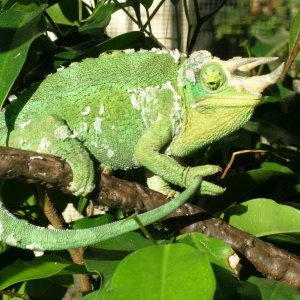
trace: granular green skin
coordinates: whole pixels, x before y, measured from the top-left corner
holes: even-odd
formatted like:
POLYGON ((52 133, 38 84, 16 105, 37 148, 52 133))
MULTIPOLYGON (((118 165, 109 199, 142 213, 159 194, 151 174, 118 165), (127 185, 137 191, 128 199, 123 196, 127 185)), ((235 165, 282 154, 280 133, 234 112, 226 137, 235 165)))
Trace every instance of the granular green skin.
MULTIPOLYGON (((237 64, 247 66, 251 61, 238 58, 226 61, 213 57, 206 51, 195 52, 188 59, 177 51, 169 52, 157 50, 126 53, 122 52, 115 52, 96 58, 84 60, 52 75, 23 93, 0 114, 0 145, 52 154, 63 158, 70 164, 73 174, 73 181, 68 188, 75 195, 86 195, 94 189, 94 162, 116 169, 127 169, 141 166, 151 172, 148 181, 149 187, 170 196, 177 194, 170 188, 169 183, 187 188, 186 192, 176 198, 162 208, 142 215, 141 220, 145 225, 159 220, 184 203, 199 185, 202 177, 214 174, 221 170, 219 166, 209 165, 190 167, 182 166, 178 161, 177 157, 185 157, 235 131, 247 122, 260 99, 261 93, 266 86, 277 80, 277 73, 271 78, 249 78, 236 75, 237 64)), ((35 250, 67 249, 92 244, 138 228, 137 223, 124 221, 81 231, 53 231, 26 224, 13 217, 2 205, 0 211, 0 239, 13 246, 35 250)), ((202 180, 200 191, 202 194, 217 195, 223 192, 224 188, 202 180)))
MULTIPOLYGON (((121 52, 108 55, 104 55, 97 59, 87 59, 64 70, 51 75, 42 82, 33 93, 26 92, 6 110, 6 123, 10 130, 33 119, 39 119, 51 114, 61 117, 72 131, 81 132, 78 137, 96 160, 115 169, 131 168, 139 164, 133 160, 135 147, 139 138, 145 130, 145 125, 138 110, 134 109, 131 103, 129 90, 141 89, 150 86, 158 86, 168 81, 176 84, 178 67, 171 55, 158 54, 147 52, 147 56, 142 52, 131 54, 125 54, 121 52), (101 124, 97 135, 94 126, 96 117, 101 124), (87 124, 87 130, 82 130, 83 124, 87 124), (156 68, 151 69, 147 66, 155 64, 156 68), (100 107, 103 107, 103 113, 99 115, 100 107), (22 107, 24 101, 28 102, 22 107), (19 116, 15 121, 15 115, 19 116), (31 101, 27 101, 29 96, 31 101)), ((21 148, 15 140, 9 142, 9 145, 21 148)), ((34 141, 35 135, 30 138, 31 144, 41 142, 38 140, 34 141)), ((21 139, 21 135, 16 139, 21 139)))

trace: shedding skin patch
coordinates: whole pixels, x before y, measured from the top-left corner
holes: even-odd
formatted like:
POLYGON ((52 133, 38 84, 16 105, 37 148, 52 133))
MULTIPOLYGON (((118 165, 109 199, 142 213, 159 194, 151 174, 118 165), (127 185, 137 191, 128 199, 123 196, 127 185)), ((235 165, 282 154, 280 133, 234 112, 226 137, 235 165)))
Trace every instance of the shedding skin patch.
POLYGON ((5 243, 11 246, 16 246, 18 242, 18 241, 15 236, 16 235, 12 233, 11 235, 10 233, 5 241, 5 243))
POLYGON ((44 255, 44 251, 33 251, 36 258, 37 257, 42 257, 40 256, 44 255))
POLYGON ((75 129, 70 137, 70 138, 74 138, 73 139, 77 137, 79 133, 78 133, 75 129))
POLYGON ((20 145, 24 146, 25 145, 29 142, 28 141, 27 139, 21 139, 20 141, 20 145))
POLYGON ((0 221, 0 238, 4 230, 4 227, 2 223, 0 221))
POLYGON ((31 123, 31 120, 29 120, 21 124, 19 124, 19 126, 22 130, 23 129, 31 123))
POLYGON ((54 134, 55 138, 61 141, 63 141, 68 138, 68 127, 65 125, 58 127, 54 132, 54 134))
POLYGON ((26 246, 25 248, 29 250, 38 251, 44 251, 43 247, 39 244, 37 243, 31 243, 33 244, 26 245, 26 246))
POLYGON ((93 124, 96 134, 96 136, 97 136, 102 133, 102 123, 103 119, 98 117, 96 117, 94 122, 94 126, 93 124))
POLYGON ((99 114, 100 116, 104 114, 105 110, 103 103, 101 103, 99 111, 99 114))
POLYGON ((131 94, 130 99, 132 105, 134 109, 140 110, 140 104, 138 100, 137 101, 137 97, 136 94, 132 93, 134 94, 131 94))
POLYGON ((178 49, 176 49, 171 51, 170 50, 170 54, 173 58, 176 64, 178 64, 180 59, 180 58, 184 55, 180 53, 178 49))
POLYGON ((181 99, 181 97, 176 91, 170 81, 167 81, 167 82, 163 84, 161 90, 166 89, 172 92, 173 96, 173 106, 171 112, 171 119, 173 136, 177 135, 180 130, 182 126, 183 118, 183 112, 184 114, 182 107, 180 103, 181 99))
POLYGON ((114 153, 115 152, 111 149, 108 149, 107 154, 108 158, 111 159, 113 157, 114 153))
POLYGON ((186 72, 186 79, 194 85, 196 81, 194 70, 191 69, 187 69, 186 72))
POLYGON ((91 111, 91 107, 89 106, 88 105, 82 113, 83 116, 85 116, 89 115, 91 111))
POLYGON ((43 137, 40 142, 37 150, 39 152, 43 152, 47 151, 51 143, 50 142, 46 137, 43 137))
POLYGON ((129 48, 131 49, 126 49, 122 51, 126 54, 133 53, 135 52, 135 49, 129 48))
POLYGON ((139 111, 140 111, 141 117, 147 129, 151 124, 152 118, 151 120, 152 115, 156 115, 156 110, 152 108, 156 107, 157 101, 157 92, 161 91, 161 86, 150 86, 143 89, 140 88, 136 89, 127 88, 127 92, 132 94, 130 96, 131 103, 133 108, 139 111))

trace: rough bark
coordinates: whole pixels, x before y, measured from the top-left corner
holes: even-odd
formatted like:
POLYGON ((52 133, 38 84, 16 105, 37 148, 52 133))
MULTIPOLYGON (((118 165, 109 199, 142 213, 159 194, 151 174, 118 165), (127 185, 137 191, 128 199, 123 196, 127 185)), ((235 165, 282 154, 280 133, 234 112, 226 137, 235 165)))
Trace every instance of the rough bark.
MULTIPOLYGON (((249 260, 257 270, 266 276, 278 280, 285 281, 300 289, 300 258, 259 239, 228 224, 221 219, 213 216, 201 208, 190 204, 185 204, 165 220, 166 224, 176 225, 184 233, 197 231, 209 236, 218 238, 228 243, 231 247, 249 260)), ((0 147, 0 177, 10 179, 14 178, 25 180, 30 183, 39 183, 49 188, 53 187, 58 188, 65 192, 69 192, 66 188, 72 180, 72 176, 70 168, 67 163, 53 156, 26 151, 0 147)), ((102 173, 98 191, 100 191, 97 198, 100 204, 122 209, 125 212, 135 211, 140 212, 153 209, 169 201, 165 196, 140 185, 136 183, 130 182, 106 175, 102 173)))

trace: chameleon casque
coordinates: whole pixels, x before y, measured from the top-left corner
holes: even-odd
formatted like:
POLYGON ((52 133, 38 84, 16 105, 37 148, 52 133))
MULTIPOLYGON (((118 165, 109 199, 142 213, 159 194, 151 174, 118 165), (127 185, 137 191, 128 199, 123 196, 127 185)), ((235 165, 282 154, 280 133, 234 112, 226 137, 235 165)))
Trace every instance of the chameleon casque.
MULTIPOLYGON (((143 166, 149 171, 148 186, 171 196, 176 194, 167 183, 189 188, 165 206, 140 215, 140 220, 146 225, 163 217, 186 201, 200 184, 201 178, 220 171, 220 167, 212 165, 185 167, 178 162, 178 158, 184 157, 216 141, 240 128, 248 121, 259 102, 264 89, 277 81, 282 71, 283 65, 266 75, 249 77, 249 71, 259 65, 271 62, 277 58, 244 58, 238 57, 225 61, 215 57, 206 51, 195 52, 188 58, 177 51, 154 50, 150 51, 118 51, 95 58, 86 59, 48 77, 24 92, 0 114, 0 145, 56 155, 66 160, 70 165, 73 172, 73 181, 68 189, 75 195, 86 195, 94 189, 94 161, 112 169, 128 169, 143 166)), ((0 239, 10 245, 35 250, 46 250, 65 249, 89 245, 138 228, 134 220, 118 221, 114 223, 83 230, 53 230, 41 228, 15 218, 1 204, 0 209, 0 239)), ((203 180, 200 190, 201 194, 216 195, 222 193, 223 188, 203 180)))

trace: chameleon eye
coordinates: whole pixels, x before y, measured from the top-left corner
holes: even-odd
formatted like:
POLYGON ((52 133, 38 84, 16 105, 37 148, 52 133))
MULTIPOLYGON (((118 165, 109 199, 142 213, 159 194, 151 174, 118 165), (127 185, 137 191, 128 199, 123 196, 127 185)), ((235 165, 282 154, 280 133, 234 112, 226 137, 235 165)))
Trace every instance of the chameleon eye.
POLYGON ((201 71, 201 80, 204 86, 208 89, 214 91, 221 87, 225 82, 226 81, 226 77, 222 67, 217 64, 213 63, 215 64, 209 64, 204 66, 201 71))

